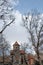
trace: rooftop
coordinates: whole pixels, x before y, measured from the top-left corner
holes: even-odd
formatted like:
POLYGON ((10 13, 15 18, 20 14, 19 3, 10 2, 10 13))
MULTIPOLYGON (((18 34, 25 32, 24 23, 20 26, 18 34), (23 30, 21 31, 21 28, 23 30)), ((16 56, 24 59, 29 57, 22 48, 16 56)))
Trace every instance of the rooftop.
POLYGON ((15 46, 20 46, 18 42, 17 41, 12 45, 15 46))

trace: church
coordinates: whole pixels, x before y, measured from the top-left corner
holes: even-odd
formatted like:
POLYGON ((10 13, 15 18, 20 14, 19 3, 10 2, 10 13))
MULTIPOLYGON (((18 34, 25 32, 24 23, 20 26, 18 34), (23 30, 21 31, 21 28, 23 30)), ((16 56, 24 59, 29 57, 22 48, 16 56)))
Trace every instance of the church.
POLYGON ((20 46, 17 41, 13 44, 13 50, 11 50, 10 54, 12 58, 12 62, 14 65, 25 64, 30 64, 28 63, 32 64, 31 63, 33 64, 33 61, 34 59, 32 55, 31 54, 30 58, 28 58, 30 56, 26 54, 24 50, 20 50, 20 46), (30 62, 31 60, 32 62, 30 62), (28 56, 28 57, 27 57, 27 56, 28 56))
POLYGON ((35 57, 31 54, 24 53, 26 52, 24 50, 20 50, 20 46, 18 42, 16 41, 13 45, 13 50, 10 51, 10 55, 8 56, 4 56, 4 60, 2 56, 0 56, 0 65, 3 65, 4 62, 4 65, 34 65, 35 61, 35 57))

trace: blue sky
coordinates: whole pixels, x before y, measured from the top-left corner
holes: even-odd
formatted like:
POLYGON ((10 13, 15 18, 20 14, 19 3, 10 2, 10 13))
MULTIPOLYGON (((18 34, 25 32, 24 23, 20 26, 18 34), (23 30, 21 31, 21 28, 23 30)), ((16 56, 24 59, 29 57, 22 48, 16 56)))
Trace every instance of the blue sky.
POLYGON ((43 12, 43 0, 19 0, 19 3, 17 7, 15 8, 18 10, 22 13, 25 13, 33 9, 38 9, 40 11, 38 12, 43 12))
MULTIPOLYGON (((14 10, 16 10, 16 12, 15 11, 13 12, 13 15, 15 15, 16 20, 15 20, 15 24, 13 23, 9 27, 7 27, 7 29, 4 31, 4 34, 5 34, 6 38, 12 46, 13 45, 15 41, 18 41, 19 43, 24 43, 25 41, 26 43, 30 41, 28 41, 28 37, 29 36, 26 29, 25 29, 26 28, 21 26, 21 23, 22 23, 22 14, 24 14, 27 13, 28 11, 31 11, 32 9, 38 9, 40 12, 43 12, 43 0, 19 0, 19 1, 17 0, 18 2, 17 3, 13 2, 12 6, 14 4, 17 4, 17 6, 16 5, 14 10), (18 3, 19 2, 19 3, 18 3)), ((1 27, 2 27, 3 24, 0 24, 0 29, 2 29, 1 27)), ((12 0, 9 0, 9 3, 11 1, 12 4, 12 0)), ((1 20, 0 21, 2 23, 1 20)), ((16 0, 13 1, 16 1, 16 0)), ((8 21, 8 20, 7 20, 8 21)))

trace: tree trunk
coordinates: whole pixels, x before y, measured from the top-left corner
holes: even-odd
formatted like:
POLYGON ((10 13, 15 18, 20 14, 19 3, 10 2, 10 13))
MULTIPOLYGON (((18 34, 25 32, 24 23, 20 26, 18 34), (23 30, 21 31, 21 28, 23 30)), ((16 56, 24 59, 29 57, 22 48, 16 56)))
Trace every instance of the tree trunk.
POLYGON ((3 65, 4 65, 4 48, 2 52, 3 52, 3 65))
POLYGON ((43 65, 42 64, 40 57, 39 51, 37 47, 37 57, 39 64, 39 65, 43 65))

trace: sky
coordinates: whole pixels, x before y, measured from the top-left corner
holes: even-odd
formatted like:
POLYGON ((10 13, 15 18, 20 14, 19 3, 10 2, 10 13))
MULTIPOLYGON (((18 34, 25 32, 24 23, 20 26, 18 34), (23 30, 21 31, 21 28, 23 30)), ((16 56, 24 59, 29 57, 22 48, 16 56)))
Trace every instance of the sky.
POLYGON ((34 9, 38 9, 40 11, 38 12, 43 12, 43 0, 19 0, 19 3, 17 7, 15 8, 18 10, 23 14, 34 9))
POLYGON ((18 11, 16 11, 15 14, 16 19, 15 20, 15 25, 13 22, 9 27, 8 26, 4 32, 5 35, 7 39, 11 44, 11 45, 15 43, 15 41, 18 41, 19 43, 23 43, 28 41, 27 36, 28 36, 27 29, 26 31, 25 27, 22 26, 22 14, 18 11))
POLYGON ((38 9, 42 13, 43 12, 43 0, 18 0, 15 7, 14 8, 17 11, 15 12, 15 16, 16 16, 16 21, 15 21, 15 24, 11 24, 11 27, 8 28, 8 30, 4 30, 7 31, 7 32, 5 32, 7 35, 6 36, 8 40, 10 41, 10 43, 12 43, 13 44, 15 41, 19 41, 21 43, 21 42, 24 43, 24 42, 28 42, 28 33, 27 33, 27 30, 24 27, 21 26, 21 22, 22 22, 21 16, 22 16, 22 14, 24 14, 27 13, 28 11, 34 10, 34 9, 38 9), (8 33, 8 31, 10 32, 8 33), (10 29, 10 30, 9 30, 10 29))
MULTIPOLYGON (((22 20, 21 16, 22 18, 22 14, 24 14, 28 12, 29 11, 31 11, 35 9, 38 9, 39 12, 43 13, 43 0, 21 0, 17 1, 17 3, 15 7, 14 5, 15 12, 16 10, 15 14, 16 20, 15 21, 15 25, 13 22, 9 27, 8 26, 4 32, 6 38, 12 46, 15 42, 16 41, 18 41, 20 43, 28 42, 28 35, 27 30, 23 27, 21 26, 22 20)), ((17 0, 15 0, 15 1, 16 1, 17 0)), ((0 23, 0 25, 1 25, 1 24, 0 23)))

